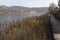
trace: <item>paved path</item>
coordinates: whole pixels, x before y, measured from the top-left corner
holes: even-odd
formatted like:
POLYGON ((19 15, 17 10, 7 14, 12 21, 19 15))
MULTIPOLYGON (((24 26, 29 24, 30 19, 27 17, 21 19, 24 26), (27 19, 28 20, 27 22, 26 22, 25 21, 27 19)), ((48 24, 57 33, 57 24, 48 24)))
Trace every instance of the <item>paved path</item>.
POLYGON ((54 34, 54 36, 56 40, 60 40, 60 21, 56 20, 52 14, 51 17, 51 21, 54 34))
POLYGON ((53 31, 54 33, 58 33, 59 35, 60 31, 60 21, 56 20, 52 14, 51 16, 51 20, 53 31))

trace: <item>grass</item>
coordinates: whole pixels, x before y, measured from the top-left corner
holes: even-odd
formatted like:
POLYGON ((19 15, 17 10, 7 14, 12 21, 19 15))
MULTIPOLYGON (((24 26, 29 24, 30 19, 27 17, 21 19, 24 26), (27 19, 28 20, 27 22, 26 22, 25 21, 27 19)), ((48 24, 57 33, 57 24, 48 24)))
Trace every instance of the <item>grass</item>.
POLYGON ((4 30, 0 31, 0 36, 1 34, 0 39, 1 40, 49 40, 49 39, 53 40, 53 36, 51 31, 52 30, 48 28, 51 28, 50 19, 50 14, 46 14, 44 15, 43 15, 39 17, 32 17, 21 20, 23 21, 16 20, 18 21, 13 21, 13 22, 7 25, 7 24, 8 23, 4 24, 5 29, 4 27, 4 30), (49 35, 50 35, 50 36, 49 37, 49 35))

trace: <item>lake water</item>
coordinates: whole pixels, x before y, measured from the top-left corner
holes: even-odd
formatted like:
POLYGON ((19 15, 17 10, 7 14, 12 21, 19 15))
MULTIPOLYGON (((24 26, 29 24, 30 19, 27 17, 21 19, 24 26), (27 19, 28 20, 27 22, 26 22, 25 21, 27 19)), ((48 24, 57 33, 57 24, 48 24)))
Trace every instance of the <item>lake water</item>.
POLYGON ((17 19, 21 20, 25 18, 31 17, 34 16, 39 16, 44 14, 45 13, 41 13, 35 12, 37 13, 14 13, 16 14, 12 13, 14 14, 10 13, 12 14, 7 13, 3 14, 0 14, 0 23, 2 23, 6 21, 6 22, 10 22, 14 20, 19 20, 17 19))

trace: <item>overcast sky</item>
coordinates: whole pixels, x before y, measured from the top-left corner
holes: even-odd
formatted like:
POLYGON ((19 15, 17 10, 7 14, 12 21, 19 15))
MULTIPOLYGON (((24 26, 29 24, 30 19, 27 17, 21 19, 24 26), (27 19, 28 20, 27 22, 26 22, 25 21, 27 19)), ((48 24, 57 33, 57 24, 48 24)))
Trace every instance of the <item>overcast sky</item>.
POLYGON ((0 5, 12 6, 17 5, 15 6, 19 6, 32 7, 48 7, 50 3, 54 2, 57 6, 58 0, 0 0, 0 5))

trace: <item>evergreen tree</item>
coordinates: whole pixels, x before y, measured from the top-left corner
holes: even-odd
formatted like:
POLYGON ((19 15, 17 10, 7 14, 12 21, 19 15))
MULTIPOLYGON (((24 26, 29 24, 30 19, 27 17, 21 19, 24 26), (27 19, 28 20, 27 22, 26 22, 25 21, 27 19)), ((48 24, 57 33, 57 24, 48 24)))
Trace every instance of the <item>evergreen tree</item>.
POLYGON ((58 2, 59 10, 60 12, 60 0, 58 2))

